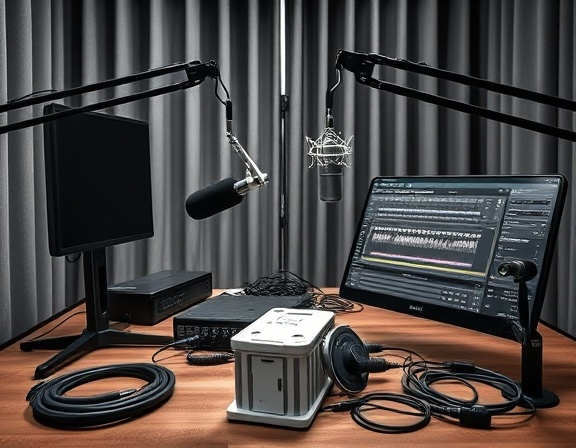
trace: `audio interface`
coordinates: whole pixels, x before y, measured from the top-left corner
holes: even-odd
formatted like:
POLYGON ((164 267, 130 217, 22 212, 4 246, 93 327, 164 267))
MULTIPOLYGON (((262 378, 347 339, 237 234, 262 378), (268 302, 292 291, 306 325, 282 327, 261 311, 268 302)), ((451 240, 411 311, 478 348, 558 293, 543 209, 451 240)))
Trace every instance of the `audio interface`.
POLYGON ((165 270, 128 281, 123 283, 119 283, 108 287, 109 319, 139 325, 152 325, 209 297, 212 293, 212 274, 208 272, 196 271, 165 270))

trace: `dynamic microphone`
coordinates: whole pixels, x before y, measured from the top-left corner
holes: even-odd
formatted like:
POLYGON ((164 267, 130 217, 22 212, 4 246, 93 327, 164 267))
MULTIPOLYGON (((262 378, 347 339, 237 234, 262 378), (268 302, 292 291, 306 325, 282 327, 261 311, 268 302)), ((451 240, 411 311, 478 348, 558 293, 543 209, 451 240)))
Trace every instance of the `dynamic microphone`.
POLYGON ((189 216, 196 220, 201 220, 214 215, 241 203, 245 194, 239 194, 237 186, 237 181, 232 178, 227 178, 219 181, 196 192, 189 195, 186 200, 185 205, 186 210, 189 216))
POLYGON ((237 181, 232 178, 223 179, 188 196, 185 203, 185 207, 188 214, 191 218, 198 220, 204 219, 214 215, 241 203, 247 192, 253 189, 259 188, 267 184, 268 180, 268 175, 262 172, 241 145, 235 136, 232 131, 232 105, 230 100, 226 101, 227 129, 226 134, 229 142, 246 166, 247 178, 237 181))

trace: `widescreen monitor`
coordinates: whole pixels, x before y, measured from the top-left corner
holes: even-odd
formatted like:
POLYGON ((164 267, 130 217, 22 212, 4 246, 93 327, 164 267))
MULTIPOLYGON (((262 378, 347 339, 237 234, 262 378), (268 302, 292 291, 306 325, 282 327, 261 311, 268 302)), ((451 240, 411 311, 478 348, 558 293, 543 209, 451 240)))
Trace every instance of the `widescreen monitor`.
POLYGON ((340 296, 358 302, 447 323, 519 341, 521 337, 518 313, 518 285, 511 276, 503 276, 498 273, 498 266, 516 260, 529 260, 537 266, 538 274, 526 283, 531 321, 538 321, 541 311, 566 192, 565 179, 559 175, 520 175, 516 176, 448 176, 378 177, 373 179, 363 208, 340 287, 340 296))

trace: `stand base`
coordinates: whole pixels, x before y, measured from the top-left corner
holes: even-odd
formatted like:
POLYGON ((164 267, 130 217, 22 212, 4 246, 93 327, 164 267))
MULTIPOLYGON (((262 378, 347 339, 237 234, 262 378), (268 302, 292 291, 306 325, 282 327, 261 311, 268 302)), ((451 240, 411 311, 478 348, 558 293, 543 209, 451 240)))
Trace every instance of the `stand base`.
POLYGON ((122 346, 127 345, 136 346, 140 345, 161 346, 169 344, 174 342, 173 337, 125 332, 109 329, 98 331, 84 330, 81 335, 60 337, 22 342, 19 348, 23 351, 31 351, 37 349, 51 349, 62 350, 46 362, 38 366, 35 371, 34 379, 44 379, 56 372, 62 367, 69 364, 75 360, 96 349, 112 346, 122 346))
POLYGON ((556 406, 560 403, 560 399, 554 392, 543 389, 540 397, 532 397, 524 395, 524 398, 529 402, 536 408, 551 408, 556 406))
MULTIPOLYGON (((538 409, 543 408, 551 408, 557 406, 560 402, 559 397, 553 392, 545 389, 541 389, 540 396, 530 396, 524 393, 520 404, 531 405, 538 409)), ((502 396, 507 399, 511 399, 514 395, 512 391, 504 389, 502 392, 502 396)), ((521 383, 517 383, 517 384, 521 386, 521 383)))

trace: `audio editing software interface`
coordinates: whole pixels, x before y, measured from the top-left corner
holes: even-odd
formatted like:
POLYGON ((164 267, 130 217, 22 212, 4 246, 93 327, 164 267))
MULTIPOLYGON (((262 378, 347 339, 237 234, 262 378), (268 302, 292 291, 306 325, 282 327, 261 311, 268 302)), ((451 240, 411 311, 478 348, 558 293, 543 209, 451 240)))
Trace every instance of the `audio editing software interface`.
MULTIPOLYGON (((372 183, 349 259, 342 285, 345 290, 356 290, 375 293, 382 296, 409 300, 410 312, 429 304, 511 319, 517 318, 517 286, 511 278, 501 277, 496 270, 501 263, 516 260, 532 260, 541 272, 553 248, 548 247, 555 238, 563 180, 562 176, 490 177, 409 178, 399 179, 376 178, 372 183)), ((539 288, 540 275, 527 283, 531 307, 536 293, 545 294, 539 288)))

